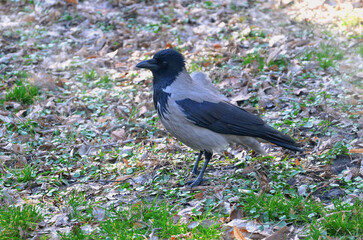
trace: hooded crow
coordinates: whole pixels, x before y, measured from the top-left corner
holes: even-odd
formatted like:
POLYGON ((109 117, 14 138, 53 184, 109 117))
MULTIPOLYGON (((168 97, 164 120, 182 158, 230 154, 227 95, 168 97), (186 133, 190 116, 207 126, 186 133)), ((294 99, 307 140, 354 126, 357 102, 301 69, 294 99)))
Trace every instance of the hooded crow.
POLYGON ((173 49, 167 49, 157 52, 152 59, 143 61, 137 64, 136 67, 150 69, 153 75, 153 100, 155 108, 162 123, 167 130, 175 137, 186 145, 200 152, 192 171, 193 174, 198 174, 198 169, 199 161, 204 153, 205 158, 205 162, 197 178, 189 187, 198 186, 203 180, 203 175, 212 156, 214 151, 221 150, 230 144, 241 144, 248 147, 261 154, 266 155, 264 148, 260 145, 260 141, 266 141, 294 151, 303 151, 294 140, 264 123, 259 117, 241 108, 230 103, 226 97, 220 94, 210 81, 205 74, 200 73, 190 76, 186 70, 183 56, 177 51, 173 49))

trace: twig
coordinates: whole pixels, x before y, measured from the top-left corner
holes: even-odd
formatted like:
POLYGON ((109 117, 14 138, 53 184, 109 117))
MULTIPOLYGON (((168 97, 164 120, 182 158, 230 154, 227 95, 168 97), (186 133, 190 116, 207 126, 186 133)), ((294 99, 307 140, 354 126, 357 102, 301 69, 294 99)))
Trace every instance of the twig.
POLYGON ((297 99, 288 97, 282 97, 279 99, 284 100, 288 100, 296 102, 299 102, 297 99))
POLYGON ((119 128, 128 127, 133 127, 136 125, 134 124, 124 123, 126 124, 121 124, 113 127, 110 129, 106 131, 106 133, 110 133, 115 130, 119 128))
POLYGON ((6 67, 4 67, 4 68, 0 70, 0 74, 6 70, 6 67))
POLYGON ((68 100, 61 104, 62 105, 64 106, 69 104, 70 100, 71 101, 75 98, 77 97, 74 96, 68 99, 68 100))
POLYGON ((86 152, 85 155, 89 155, 87 154, 89 153, 91 149, 96 148, 102 148, 112 146, 118 145, 118 143, 116 142, 112 143, 110 143, 106 144, 89 146, 89 147, 86 152))
POLYGON ((348 50, 355 47, 357 45, 363 42, 362 38, 361 40, 360 38, 358 41, 351 46, 346 49, 347 50, 348 50))
POLYGON ((207 189, 212 189, 216 187, 218 187, 218 185, 214 186, 196 186, 192 188, 188 187, 185 187, 179 189, 182 191, 197 191, 207 189))
POLYGON ((313 150, 311 153, 312 154, 316 152, 320 146, 321 142, 321 141, 320 137, 318 140, 318 144, 317 145, 313 150))

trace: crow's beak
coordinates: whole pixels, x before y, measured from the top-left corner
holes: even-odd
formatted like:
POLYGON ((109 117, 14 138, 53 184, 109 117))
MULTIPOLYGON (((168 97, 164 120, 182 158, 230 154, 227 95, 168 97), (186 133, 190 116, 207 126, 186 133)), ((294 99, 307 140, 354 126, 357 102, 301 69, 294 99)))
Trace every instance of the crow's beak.
POLYGON ((145 68, 151 70, 158 70, 159 68, 159 67, 156 60, 153 59, 142 61, 135 66, 138 68, 145 68))

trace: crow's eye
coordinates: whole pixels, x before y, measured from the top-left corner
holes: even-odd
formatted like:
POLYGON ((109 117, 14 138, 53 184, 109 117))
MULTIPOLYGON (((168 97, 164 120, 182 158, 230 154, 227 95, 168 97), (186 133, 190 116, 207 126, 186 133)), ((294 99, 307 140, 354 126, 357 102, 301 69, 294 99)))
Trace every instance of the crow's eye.
POLYGON ((160 63, 160 67, 162 68, 166 68, 168 65, 169 64, 165 61, 164 61, 160 63))

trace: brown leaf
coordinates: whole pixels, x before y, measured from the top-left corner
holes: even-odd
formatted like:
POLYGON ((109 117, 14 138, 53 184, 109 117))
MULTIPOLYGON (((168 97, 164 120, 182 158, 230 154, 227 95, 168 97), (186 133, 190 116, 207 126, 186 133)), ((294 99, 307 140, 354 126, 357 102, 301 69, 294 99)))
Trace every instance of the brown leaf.
POLYGON ((350 151, 348 152, 353 153, 363 153, 363 149, 362 148, 360 149, 350 149, 350 151))
POLYGON ((194 196, 195 199, 202 199, 204 197, 204 193, 202 192, 198 192, 200 193, 196 193, 194 196))
POLYGON ((117 62, 114 64, 114 68, 118 68, 126 66, 126 63, 124 62, 117 62))
POLYGON ((121 141, 126 140, 127 136, 126 137, 126 133, 124 129, 119 129, 117 130, 116 130, 111 133, 111 137, 112 141, 123 140, 121 141))
POLYGON ((278 71, 279 69, 280 68, 276 65, 273 65, 269 67, 268 66, 267 70, 272 71, 278 71))
POLYGON ((213 48, 218 49, 222 48, 222 45, 217 43, 218 44, 214 44, 213 47, 213 48))
POLYGON ((146 106, 145 105, 141 107, 137 115, 140 116, 144 115, 147 111, 148 113, 148 110, 146 106))
POLYGON ((102 123, 109 121, 113 120, 111 119, 113 118, 109 116, 105 116, 107 117, 99 118, 98 117, 97 122, 102 123))
POLYGON ((256 172, 256 168, 255 170, 254 165, 250 165, 246 167, 245 167, 242 172, 242 175, 246 175, 253 172, 256 172))
POLYGON ((14 144, 10 143, 8 144, 4 147, 2 148, 9 150, 16 152, 14 153, 18 153, 20 154, 24 153, 25 149, 24 148, 21 144, 14 144))
POLYGON ((27 22, 29 23, 34 22, 36 21, 36 17, 32 16, 24 16, 22 19, 22 21, 27 22))
POLYGON ((298 158, 295 159, 295 164, 296 166, 300 166, 301 164, 298 158))
POLYGON ((202 65, 203 67, 207 67, 212 63, 208 62, 203 62, 202 65))
POLYGON ((265 239, 267 240, 274 240, 287 239, 287 236, 289 232, 289 228, 286 226, 285 226, 282 228, 281 229, 270 236, 265 239))
POLYGON ((241 209, 237 209, 233 208, 233 210, 231 212, 229 218, 228 216, 227 222, 229 222, 235 219, 242 219, 243 217, 243 211, 241 209))
POLYGON ((363 111, 353 112, 348 112, 350 111, 346 112, 351 115, 363 115, 363 111))
POLYGON ((27 162, 26 158, 22 156, 23 157, 18 158, 16 164, 15 162, 15 167, 20 168, 24 167, 27 163, 27 162))
POLYGON ((49 74, 45 72, 39 72, 39 73, 31 75, 31 76, 29 79, 29 81, 40 88, 44 89, 55 90, 56 88, 56 83, 52 75, 49 74))
POLYGON ((234 226, 233 231, 234 237, 238 240, 246 240, 242 233, 237 226, 234 226))
POLYGON ((56 82, 56 86, 63 88, 64 88, 65 84, 69 81, 65 78, 58 78, 56 82))
POLYGON ((173 45, 169 43, 167 43, 165 47, 165 49, 172 48, 173 48, 173 45))
POLYGON ((118 182, 127 180, 132 178, 134 176, 130 175, 123 175, 125 176, 120 176, 116 178, 115 182, 118 182))
POLYGON ((269 184, 270 180, 265 172, 264 172, 260 170, 256 172, 257 174, 257 179, 260 185, 261 191, 261 193, 266 192, 268 192, 271 188, 271 186, 269 184))
POLYGON ((67 3, 74 4, 78 4, 78 0, 66 0, 67 3))
POLYGON ((269 55, 266 62, 268 65, 270 62, 270 61, 274 60, 278 55, 281 51, 281 50, 280 48, 276 48, 272 50, 269 55))
POLYGON ((130 167, 128 163, 127 159, 123 159, 124 163, 128 169, 130 167))

